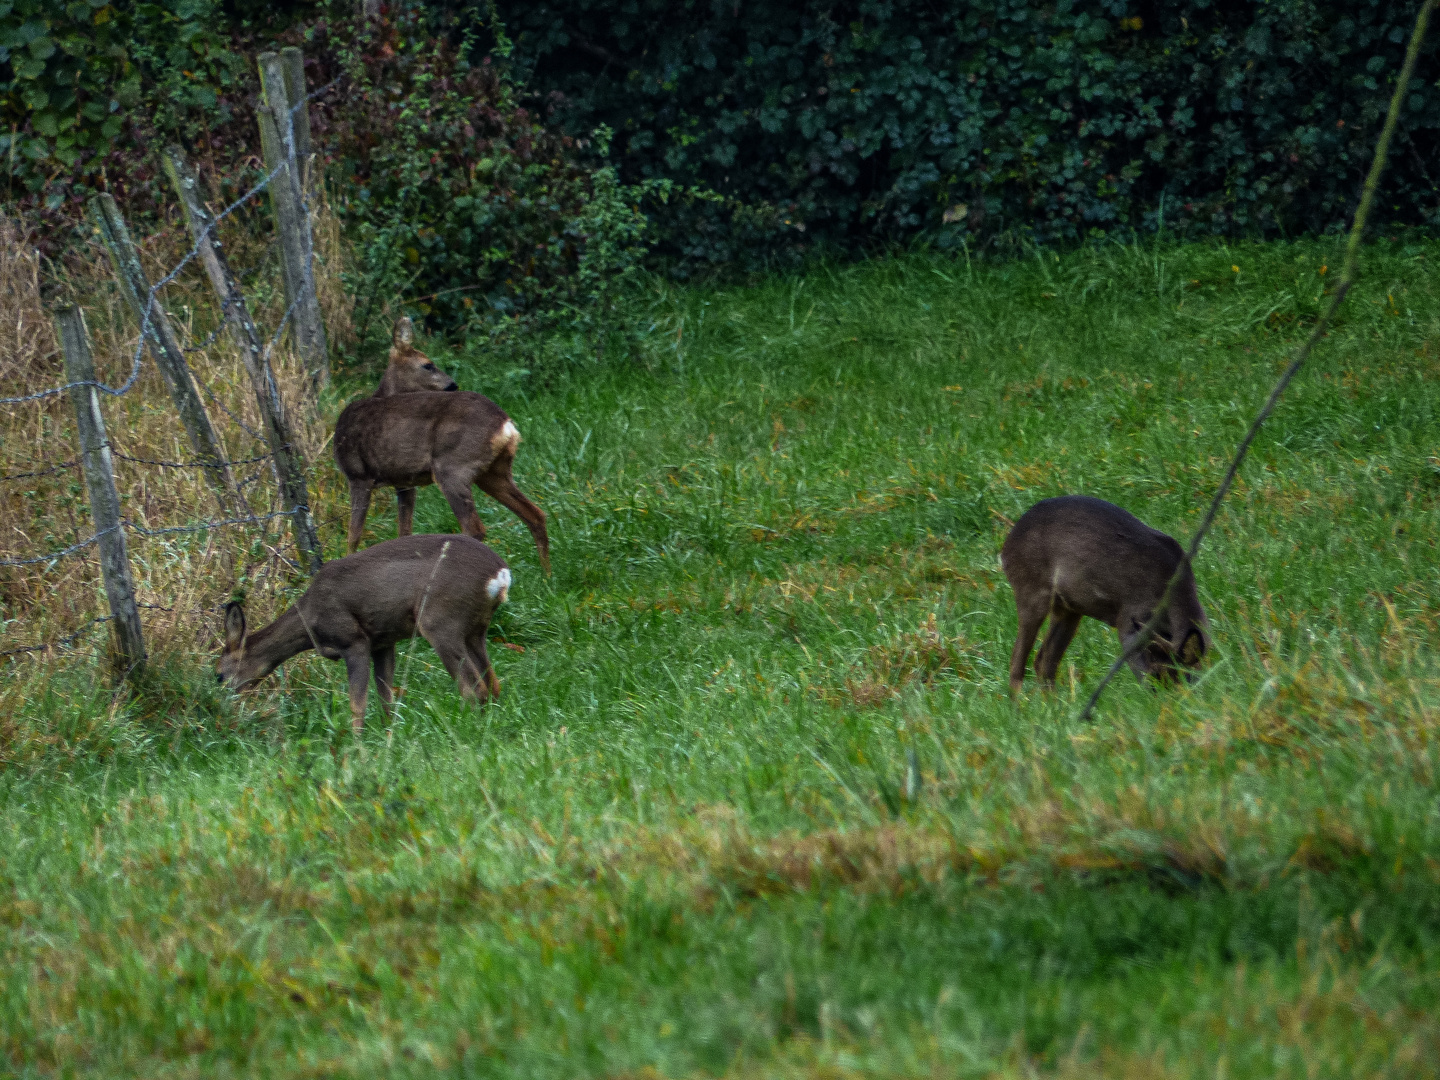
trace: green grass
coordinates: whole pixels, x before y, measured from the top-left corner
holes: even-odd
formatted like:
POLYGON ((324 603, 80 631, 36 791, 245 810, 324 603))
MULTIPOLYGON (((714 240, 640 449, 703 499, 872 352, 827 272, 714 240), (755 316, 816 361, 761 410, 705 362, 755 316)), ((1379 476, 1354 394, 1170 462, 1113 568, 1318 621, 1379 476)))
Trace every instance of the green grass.
MULTIPOLYGON (((516 479, 550 513, 555 575, 543 578, 524 528, 494 503, 480 508, 517 581, 493 631, 503 697, 484 712, 465 706, 423 642, 401 656, 404 708, 387 731, 374 704, 363 740, 351 742, 340 666, 299 660, 239 704, 176 660, 165 701, 115 705, 87 671, 32 680, 25 706, 0 724, 0 1060, 18 1075, 289 1076, 939 1076, 1414 1077, 1440 1074, 1440 811, 1436 788, 1440 663, 1436 661, 1440 246, 1380 242, 1365 255, 1364 280, 1260 440, 1196 567, 1217 646, 1205 676, 1189 690, 1156 692, 1121 677, 1087 726, 1073 715, 1116 648, 1110 631, 1087 622, 1066 659, 1059 694, 1010 700, 1004 687, 1015 609, 995 558, 1007 524, 1039 498, 1070 491, 1105 496, 1178 537, 1194 527, 1243 429, 1316 310, 1334 244, 1094 250, 991 267, 915 256, 723 291, 654 292, 635 364, 575 365, 538 388, 494 356, 435 353, 463 383, 497 397, 525 433, 516 479)), ((434 488, 421 492, 417 528, 453 531, 454 520, 434 488)), ((371 528, 393 531, 393 503, 380 503, 371 528)))

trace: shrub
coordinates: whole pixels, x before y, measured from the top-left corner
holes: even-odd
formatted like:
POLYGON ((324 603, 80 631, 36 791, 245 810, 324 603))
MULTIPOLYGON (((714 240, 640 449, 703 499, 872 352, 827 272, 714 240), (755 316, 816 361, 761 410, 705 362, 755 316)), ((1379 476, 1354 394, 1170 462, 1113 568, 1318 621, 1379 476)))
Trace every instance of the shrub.
MULTIPOLYGON (((654 0, 559 0, 539 6, 503 0, 498 5, 533 89, 565 95, 564 120, 575 131, 606 122, 618 132, 616 154, 626 179, 660 176, 702 185, 743 202, 770 201, 790 220, 767 244, 798 251, 820 240, 851 247, 927 233, 943 245, 1022 232, 1044 240, 1084 237, 1098 230, 1174 228, 1194 233, 1246 234, 1332 230, 1354 205, 1419 0, 1277 0, 1249 3, 1062 0, 1058 2, 887 0, 798 5, 654 0)), ((1433 33, 1415 83, 1386 185, 1386 211, 1391 221, 1432 224, 1437 213, 1435 135, 1440 119, 1433 33)), ((679 228, 675 248, 689 258, 721 260, 734 254, 734 237, 713 229, 679 228)))
MULTIPOLYGON (((613 168, 595 168, 589 140, 559 133, 545 124, 543 112, 559 100, 555 94, 538 109, 524 105, 503 70, 487 56, 476 59, 468 39, 456 44, 432 32, 421 9, 403 9, 342 56, 351 78, 344 110, 334 113, 331 147, 336 203, 357 243, 362 334, 383 305, 416 309, 435 328, 501 321, 542 311, 589 309, 619 287, 635 269, 645 246, 646 220, 637 202, 648 195, 667 195, 669 184, 656 180, 632 189, 618 183, 613 168)), ((602 131, 599 152, 604 152, 608 134, 602 131)))

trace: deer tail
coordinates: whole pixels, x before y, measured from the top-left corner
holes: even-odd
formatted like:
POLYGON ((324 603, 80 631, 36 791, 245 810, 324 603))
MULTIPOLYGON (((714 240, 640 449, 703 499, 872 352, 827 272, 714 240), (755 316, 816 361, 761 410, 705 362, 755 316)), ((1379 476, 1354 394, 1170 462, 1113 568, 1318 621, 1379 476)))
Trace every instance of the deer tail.
POLYGON ((486 594, 498 604, 506 602, 511 581, 511 574, 508 568, 503 567, 486 583, 486 594))
POLYGON ((521 440, 521 435, 513 422, 507 418, 501 427, 492 438, 491 442, 492 448, 497 456, 507 454, 513 456, 521 440))

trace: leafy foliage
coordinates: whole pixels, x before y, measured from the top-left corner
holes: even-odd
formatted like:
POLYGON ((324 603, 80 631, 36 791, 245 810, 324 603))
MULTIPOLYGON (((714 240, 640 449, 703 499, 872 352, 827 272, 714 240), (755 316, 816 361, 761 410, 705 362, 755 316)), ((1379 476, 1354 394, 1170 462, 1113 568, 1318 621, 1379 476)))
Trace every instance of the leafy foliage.
POLYGON ((451 327, 467 322, 495 322, 538 310, 589 309, 620 286, 636 268, 645 248, 646 220, 637 203, 647 195, 667 196, 671 185, 659 179, 632 189, 618 183, 613 168, 595 168, 588 140, 561 134, 544 124, 544 112, 521 105, 513 85, 487 55, 475 63, 467 40, 458 47, 431 33, 423 11, 404 10, 340 56, 352 77, 344 109, 335 113, 332 140, 338 208, 352 225, 359 256, 362 324, 373 322, 377 301, 414 307, 433 325, 451 327))
MULTIPOLYGON (((861 0, 832 5, 743 4, 730 0, 676 4, 661 0, 559 0, 542 5, 501 2, 498 7, 536 90, 563 92, 573 130, 610 123, 627 178, 667 176, 749 202, 770 201, 787 212, 781 245, 799 249, 819 238, 847 246, 928 232, 944 245, 1024 231, 1046 240, 1083 237, 1100 230, 1167 227, 1226 234, 1328 230, 1340 223, 1356 197, 1419 2, 1292 0, 1253 4, 995 0, 938 4, 923 0, 861 0)), ((1432 41, 1404 115, 1403 140, 1386 184, 1390 220, 1434 222, 1440 97, 1432 41)), ((732 256, 735 240, 702 224, 676 241, 683 254, 713 260, 732 256)))
POLYGON ((111 4, 101 0, 60 3, 49 0, 0 0, 0 153, 4 158, 8 200, 39 202, 52 213, 103 183, 118 191, 144 186, 156 171, 145 166, 143 147, 157 135, 194 142, 204 130, 229 123, 233 116, 232 101, 245 87, 246 65, 215 0, 164 0, 160 2, 111 4))

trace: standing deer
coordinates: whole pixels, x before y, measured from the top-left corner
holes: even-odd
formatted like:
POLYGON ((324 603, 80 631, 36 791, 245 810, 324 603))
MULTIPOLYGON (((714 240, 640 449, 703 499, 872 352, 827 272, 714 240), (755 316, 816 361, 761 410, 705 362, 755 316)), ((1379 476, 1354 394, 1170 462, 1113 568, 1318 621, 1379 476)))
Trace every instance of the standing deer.
POLYGON ((512 478, 513 461, 522 436, 512 421, 498 406, 480 394, 458 390, 456 383, 414 346, 411 320, 406 316, 396 322, 388 366, 373 397, 351 402, 337 419, 334 442, 336 462, 350 485, 351 511, 346 551, 354 553, 359 547, 373 489, 378 485, 396 488, 399 537, 411 535, 417 487, 437 483, 452 508, 462 532, 483 541, 487 532, 476 511, 472 488, 478 486, 517 515, 533 535, 544 572, 549 573, 547 516, 518 489, 512 478))
POLYGON ((357 733, 362 729, 372 663, 381 703, 388 719, 392 702, 397 643, 419 634, 431 644, 464 696, 483 703, 500 689, 486 652, 485 635, 494 612, 507 598, 512 575, 503 560, 485 544, 467 535, 422 535, 393 539, 324 565, 298 602, 268 626, 248 634, 243 604, 226 605, 224 648, 217 667, 217 678, 239 690, 253 685, 294 655, 314 647, 325 659, 345 660, 353 725, 357 733))
MULTIPOLYGON (((1173 538, 1150 527, 1116 505, 1088 496, 1064 496, 1040 501, 1019 518, 1003 545, 1000 559, 1016 599, 1019 627, 1009 670, 1011 693, 1020 690, 1030 654, 1042 623, 1049 617, 1051 626, 1035 663, 1036 676, 1047 689, 1053 687, 1059 664, 1083 617, 1090 616, 1116 628, 1125 647, 1152 617, 1172 576, 1183 560, 1183 549, 1173 538)), ((1176 663, 1193 668, 1199 664, 1208 646, 1206 617, 1198 599, 1193 572, 1187 567, 1165 615, 1148 644, 1128 661, 1139 678, 1148 674, 1165 681, 1176 674, 1176 663)))

